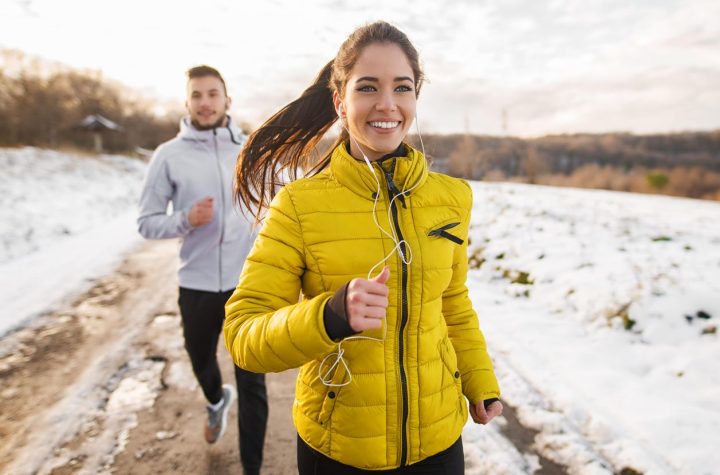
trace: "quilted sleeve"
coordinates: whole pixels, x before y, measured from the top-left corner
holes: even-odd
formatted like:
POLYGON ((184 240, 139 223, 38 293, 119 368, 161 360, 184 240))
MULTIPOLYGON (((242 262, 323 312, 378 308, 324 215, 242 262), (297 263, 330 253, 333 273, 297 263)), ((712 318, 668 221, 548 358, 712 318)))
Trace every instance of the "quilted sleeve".
POLYGON ((238 285, 225 307, 224 340, 235 364, 247 370, 255 372, 277 372, 300 366, 309 361, 320 358, 332 351, 336 344, 328 337, 323 324, 323 311, 326 303, 332 296, 331 292, 324 293, 307 300, 299 300, 301 288, 301 279, 305 269, 305 257, 302 233, 290 192, 287 186, 279 192, 271 204, 263 225, 243 268, 238 285))
POLYGON ((464 192, 469 195, 467 199, 463 199, 463 203, 467 202, 468 211, 463 227, 465 233, 461 237, 464 241, 462 245, 456 246, 453 261, 453 274, 449 285, 442 295, 442 309, 448 328, 449 337, 456 353, 462 382, 463 392, 470 401, 474 403, 500 395, 498 384, 487 349, 484 336, 479 327, 478 317, 472 306, 466 283, 468 268, 467 246, 468 238, 467 231, 469 227, 470 213, 472 202, 472 193, 467 183, 463 182, 465 188, 464 192))

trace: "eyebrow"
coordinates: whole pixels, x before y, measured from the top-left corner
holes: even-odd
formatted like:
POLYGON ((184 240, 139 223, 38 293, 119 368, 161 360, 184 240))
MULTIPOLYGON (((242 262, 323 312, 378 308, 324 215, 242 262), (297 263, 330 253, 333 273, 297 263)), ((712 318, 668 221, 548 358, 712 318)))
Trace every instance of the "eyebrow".
MULTIPOLYGON (((378 82, 379 82, 378 78, 375 77, 365 76, 357 79, 357 82, 363 81, 378 82)), ((400 76, 402 77, 398 77, 394 78, 394 81, 397 82, 404 81, 408 81, 413 82, 413 79, 409 77, 405 76, 400 76)))
MULTIPOLYGON (((207 91, 208 93, 219 92, 219 90, 218 88, 214 88, 207 91)), ((191 93, 193 94, 197 93, 201 93, 203 91, 197 90, 192 90, 191 93)))

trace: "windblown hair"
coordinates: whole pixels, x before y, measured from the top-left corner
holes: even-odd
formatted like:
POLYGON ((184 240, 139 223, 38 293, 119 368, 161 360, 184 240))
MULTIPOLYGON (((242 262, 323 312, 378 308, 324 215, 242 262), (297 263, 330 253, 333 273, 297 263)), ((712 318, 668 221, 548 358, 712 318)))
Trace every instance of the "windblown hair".
POLYGON ((344 128, 331 149, 319 161, 314 162, 311 152, 338 118, 333 102, 333 92, 343 99, 348 78, 364 48, 372 44, 395 44, 400 47, 406 56, 414 74, 415 92, 419 93, 424 78, 417 51, 404 33, 387 22, 380 21, 357 28, 342 45, 336 57, 325 65, 311 85, 296 99, 271 116, 260 128, 250 135, 238 158, 236 168, 235 197, 238 202, 244 204, 257 219, 269 204, 278 188, 284 182, 283 177, 296 180, 299 170, 306 170, 306 175, 315 175, 328 165, 334 148, 348 139, 348 133, 344 128))

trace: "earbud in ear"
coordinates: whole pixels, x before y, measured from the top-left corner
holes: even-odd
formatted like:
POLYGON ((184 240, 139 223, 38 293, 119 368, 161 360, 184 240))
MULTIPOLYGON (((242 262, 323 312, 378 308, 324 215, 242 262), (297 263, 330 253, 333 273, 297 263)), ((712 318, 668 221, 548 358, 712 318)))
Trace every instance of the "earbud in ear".
POLYGON ((342 104, 339 104, 337 109, 337 113, 338 117, 342 119, 343 117, 343 109, 342 104))

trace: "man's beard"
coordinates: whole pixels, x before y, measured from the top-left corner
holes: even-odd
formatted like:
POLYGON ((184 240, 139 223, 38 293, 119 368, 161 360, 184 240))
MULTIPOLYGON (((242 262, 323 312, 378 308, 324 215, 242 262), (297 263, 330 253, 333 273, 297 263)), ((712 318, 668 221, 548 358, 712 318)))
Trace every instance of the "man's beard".
POLYGON ((223 115, 213 124, 209 125, 200 125, 196 120, 191 120, 191 123, 195 129, 200 131, 211 130, 222 126, 226 118, 225 114, 221 114, 223 115))

